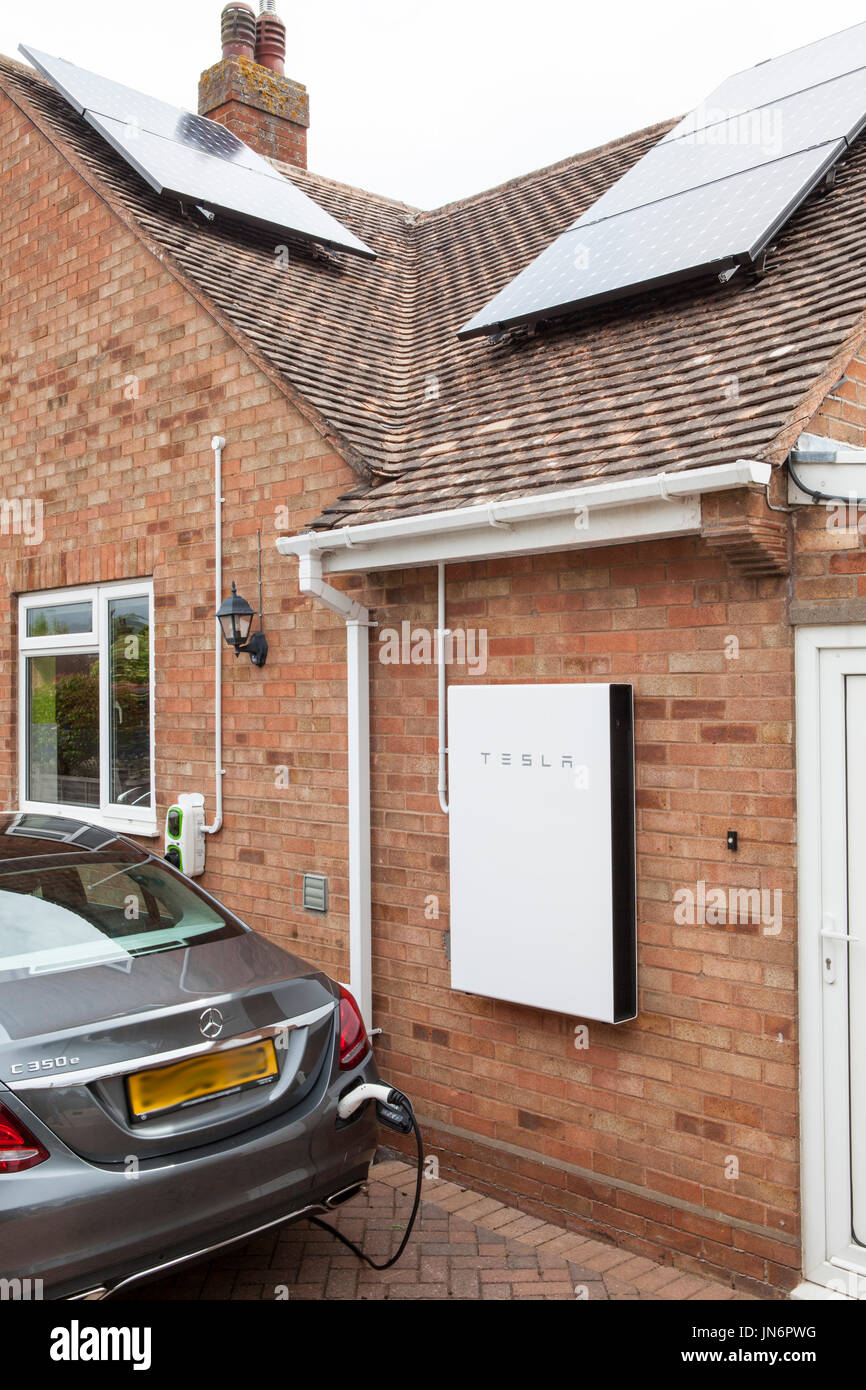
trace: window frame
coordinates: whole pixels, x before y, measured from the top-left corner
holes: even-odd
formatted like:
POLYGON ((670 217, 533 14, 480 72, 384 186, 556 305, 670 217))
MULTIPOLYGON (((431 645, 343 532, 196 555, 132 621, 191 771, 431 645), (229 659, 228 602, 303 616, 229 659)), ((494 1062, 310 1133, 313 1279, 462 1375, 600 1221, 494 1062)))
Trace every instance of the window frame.
POLYGON ((155 781, 155 692, 153 579, 138 580, 31 592, 19 595, 18 630, 18 696, 19 807, 22 811, 65 816, 140 835, 157 835, 155 781), (27 796, 30 769, 28 742, 29 703, 28 698, 28 660, 33 657, 83 654, 97 655, 99 663, 99 807, 37 801, 27 796), (109 801, 111 737, 109 717, 110 678, 108 605, 113 599, 145 596, 148 600, 149 638, 150 804, 145 806, 128 806, 109 801), (35 607, 91 601, 92 625, 90 632, 47 636, 28 636, 27 631, 28 612, 35 607))

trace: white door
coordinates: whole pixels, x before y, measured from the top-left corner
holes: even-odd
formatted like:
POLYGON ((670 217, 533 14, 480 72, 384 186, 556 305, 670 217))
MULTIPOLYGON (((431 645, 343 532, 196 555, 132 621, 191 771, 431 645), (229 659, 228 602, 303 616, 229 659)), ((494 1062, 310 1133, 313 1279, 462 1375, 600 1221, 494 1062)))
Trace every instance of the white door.
POLYGON ((866 1298, 866 629, 858 626, 801 630, 797 635, 797 716, 800 925, 799 975, 801 1010, 801 1122, 803 1174, 804 1268, 806 1281, 843 1296, 866 1298))
POLYGON ((860 1250, 859 1263, 866 1271, 866 675, 848 675, 846 679, 847 802, 848 894, 848 942, 834 940, 835 951, 847 958, 847 997, 845 1001, 848 1026, 848 1063, 850 1110, 851 1235, 860 1250))

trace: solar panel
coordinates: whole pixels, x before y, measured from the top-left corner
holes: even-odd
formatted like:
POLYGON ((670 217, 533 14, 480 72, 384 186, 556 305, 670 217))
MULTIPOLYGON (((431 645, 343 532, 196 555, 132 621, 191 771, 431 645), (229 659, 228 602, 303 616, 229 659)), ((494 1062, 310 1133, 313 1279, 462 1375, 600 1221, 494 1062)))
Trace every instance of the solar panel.
POLYGON ((666 137, 604 193, 573 225, 582 225, 747 170, 830 141, 854 140, 866 122, 866 74, 861 70, 822 84, 818 95, 812 90, 795 93, 774 103, 686 132, 677 138, 666 137))
POLYGON ((862 23, 730 76, 664 138, 676 138, 687 130, 699 128, 713 121, 773 103, 795 92, 804 91, 866 66, 866 23, 862 23))
POLYGON ((461 339, 565 313, 577 307, 752 262, 866 125, 866 23, 731 78, 657 144, 458 332, 461 339))
POLYGON ((259 225, 298 235, 334 248, 373 259, 375 254, 359 239, 221 124, 172 106, 21 44, 20 51, 88 123, 158 192, 230 214, 259 225))
POLYGON ((826 170, 838 156, 843 142, 829 142, 815 151, 795 155, 585 226, 579 225, 569 229, 494 298, 477 318, 460 331, 461 339, 485 330, 475 323, 495 325, 531 322, 539 316, 537 306, 543 304, 545 318, 610 298, 621 291, 624 279, 648 289, 695 276, 696 267, 721 273, 753 256, 773 218, 780 224, 810 186, 817 158, 826 170))

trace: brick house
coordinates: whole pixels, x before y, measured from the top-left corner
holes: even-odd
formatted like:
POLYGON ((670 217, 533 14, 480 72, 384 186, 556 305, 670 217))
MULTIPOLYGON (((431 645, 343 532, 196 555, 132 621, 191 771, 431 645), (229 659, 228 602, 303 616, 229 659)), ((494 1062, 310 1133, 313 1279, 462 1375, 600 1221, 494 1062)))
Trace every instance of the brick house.
POLYGON ((260 930, 354 985, 375 1028, 381 1071, 412 1096, 441 1170, 527 1211, 758 1292, 858 1293, 856 1215, 864 1198, 864 1114, 855 1007, 866 985, 845 924, 860 909, 855 842, 863 809, 853 769, 865 751, 856 712, 866 661, 866 570, 858 519, 796 487, 784 464, 803 434, 827 443, 798 473, 816 494, 866 494, 858 450, 866 447, 866 153, 855 142, 831 186, 811 195, 777 236, 763 276, 690 282, 469 343, 456 331, 670 129, 668 122, 429 213, 308 172, 304 88, 230 47, 200 81, 200 111, 226 124, 375 251, 375 262, 338 254, 162 199, 28 66, 1 59, 2 185, 0 776, 3 804, 46 816, 63 810, 132 834, 161 854, 164 811, 180 792, 203 792, 212 818, 220 782, 221 826, 208 837, 204 885, 260 930), (451 664, 447 685, 623 682, 634 687, 639 1010, 633 1021, 591 1023, 583 1046, 580 1017, 452 989, 449 960, 449 820, 441 805, 440 662, 382 659, 384 632, 439 631, 485 633, 485 670, 451 664), (268 664, 259 668, 221 648, 213 614, 230 581, 251 598, 256 586, 259 531, 268 664), (714 889, 756 890, 781 907, 772 921, 683 920, 682 903, 714 889), (149 632, 144 670, 115 669, 114 637, 149 632), (304 874, 328 878, 327 912, 304 909, 304 874), (102 653, 98 710, 81 683, 102 653), (45 741, 47 700, 65 747, 45 741))

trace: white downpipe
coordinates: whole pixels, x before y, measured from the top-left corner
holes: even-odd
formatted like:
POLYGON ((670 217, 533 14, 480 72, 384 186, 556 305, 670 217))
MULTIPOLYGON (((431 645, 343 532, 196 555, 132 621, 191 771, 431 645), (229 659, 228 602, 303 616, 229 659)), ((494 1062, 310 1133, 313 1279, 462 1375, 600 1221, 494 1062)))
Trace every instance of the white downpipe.
POLYGON ((445 814, 449 814, 447 763, 446 682, 445 639, 448 634, 445 624, 445 562, 438 562, 438 606, 437 629, 438 659, 438 791, 440 806, 445 814))
POLYGON ((346 622, 347 654, 349 890, 350 983, 368 1031, 372 1026, 371 872, 370 815, 369 682, 369 647, 367 623, 359 618, 348 618, 346 622))
POLYGON ((299 588, 342 617, 346 624, 347 654, 349 899, 350 985, 368 1030, 372 1027, 371 875, 370 822, 369 676, 368 609, 323 581, 321 557, 306 554, 299 560, 299 588))
MULTIPOLYGON (((220 830, 223 822, 223 785, 224 769, 222 765, 222 635, 219 620, 215 618, 214 679, 215 751, 216 808, 213 822, 204 826, 205 833, 214 834, 220 830)), ((219 608, 222 592, 222 507, 224 503, 222 492, 222 455, 226 442, 222 436, 214 436, 211 441, 211 447, 214 453, 215 512, 215 605, 219 608)))
POLYGON ((369 625, 369 612, 365 607, 324 581, 322 559, 318 554, 306 553, 299 556, 299 587, 302 592, 313 595, 324 605, 347 621, 354 620, 369 625))

